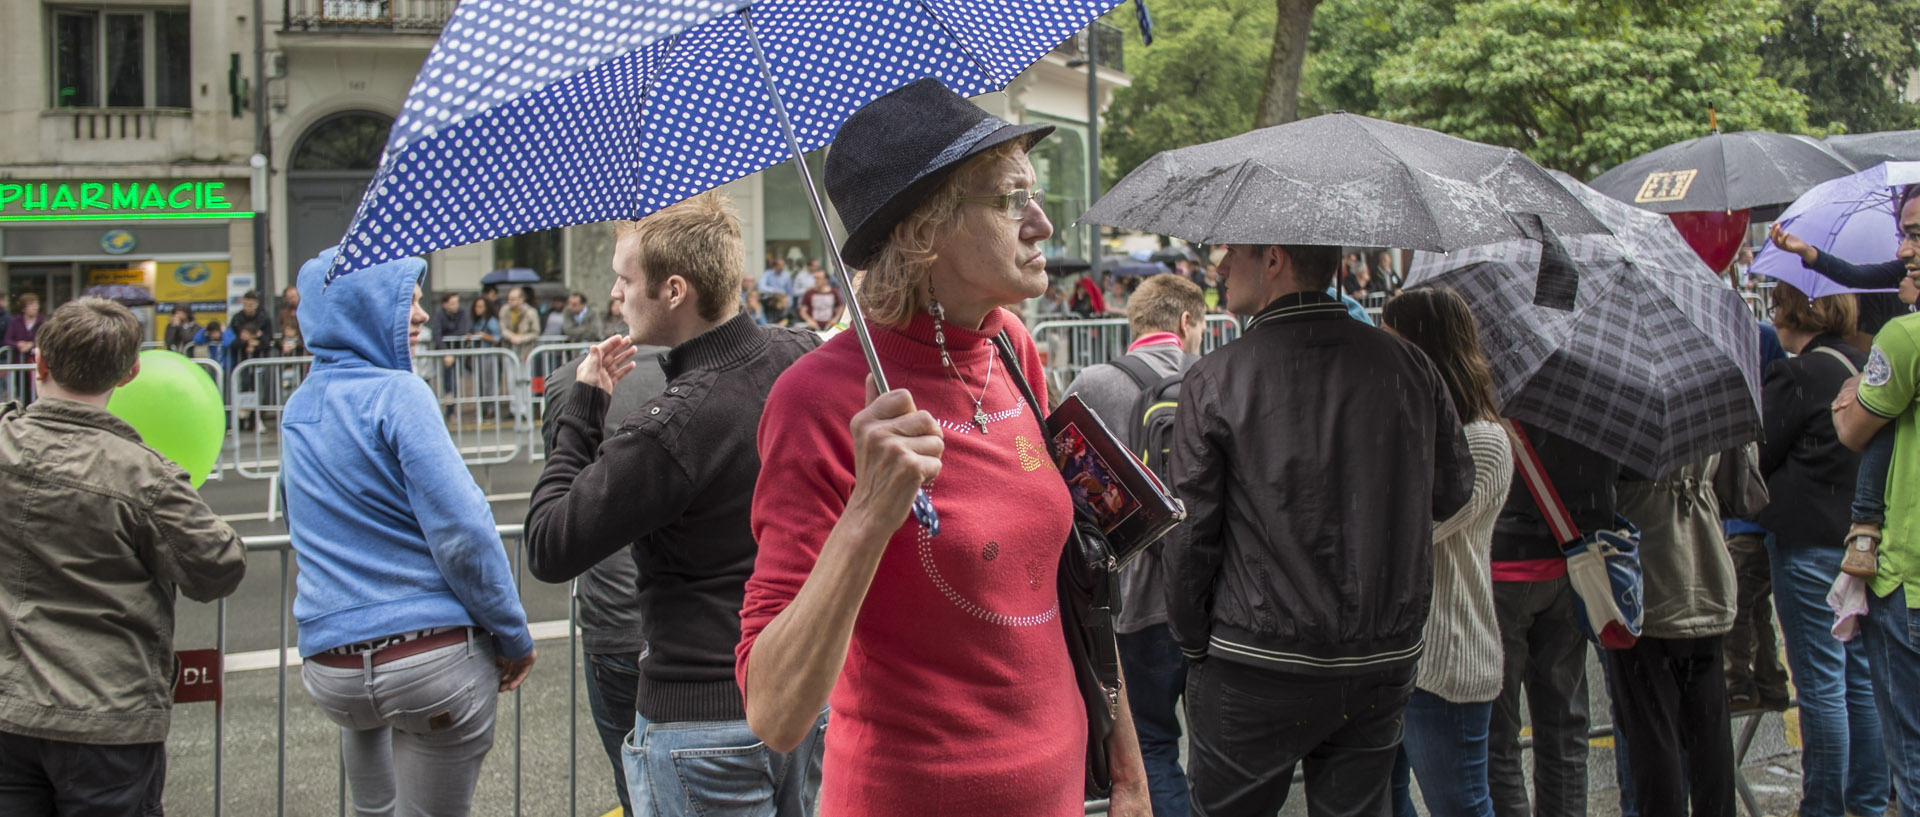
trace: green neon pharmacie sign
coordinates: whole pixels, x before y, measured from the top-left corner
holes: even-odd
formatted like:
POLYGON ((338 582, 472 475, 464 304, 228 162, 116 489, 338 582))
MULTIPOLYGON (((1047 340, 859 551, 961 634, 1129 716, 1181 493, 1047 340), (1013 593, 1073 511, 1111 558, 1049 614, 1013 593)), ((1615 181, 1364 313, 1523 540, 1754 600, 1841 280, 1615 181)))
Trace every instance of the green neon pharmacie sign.
POLYGON ((0 222, 39 222, 250 218, 252 211, 239 209, 224 196, 225 182, 200 180, 176 182, 0 182, 0 222))

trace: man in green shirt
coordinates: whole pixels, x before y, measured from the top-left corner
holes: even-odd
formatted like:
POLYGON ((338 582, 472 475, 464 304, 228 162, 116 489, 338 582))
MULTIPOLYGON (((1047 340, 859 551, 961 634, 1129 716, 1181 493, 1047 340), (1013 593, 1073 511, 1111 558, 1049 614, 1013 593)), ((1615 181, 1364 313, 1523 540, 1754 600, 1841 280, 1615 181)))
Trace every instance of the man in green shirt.
MULTIPOLYGON (((1920 397, 1920 313, 1893 319, 1878 332, 1866 368, 1843 388, 1833 407, 1835 427, 1843 444, 1862 451, 1884 425, 1895 422, 1896 439, 1886 487, 1887 511, 1877 575, 1871 580, 1864 636, 1890 770, 1895 782, 1901 814, 1920 814, 1920 712, 1911 703, 1920 698, 1920 531, 1920 415, 1914 410, 1920 397)), ((1899 258, 1906 264, 1909 278, 1920 276, 1920 199, 1909 192, 1901 197, 1899 258)))

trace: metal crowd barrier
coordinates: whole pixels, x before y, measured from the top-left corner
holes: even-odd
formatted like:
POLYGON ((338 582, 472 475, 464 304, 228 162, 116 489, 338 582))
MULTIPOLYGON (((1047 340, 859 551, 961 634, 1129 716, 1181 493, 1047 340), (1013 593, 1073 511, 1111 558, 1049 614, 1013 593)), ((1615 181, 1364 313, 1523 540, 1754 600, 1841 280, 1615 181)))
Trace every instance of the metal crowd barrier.
MULTIPOLYGON (((1031 332, 1053 387, 1063 388, 1083 369, 1122 357, 1132 341, 1132 333, 1125 318, 1085 319, 1044 321, 1033 326, 1031 332)), ((1240 337, 1241 328, 1239 320, 1231 315, 1208 315, 1203 337, 1202 354, 1240 337)))
MULTIPOLYGON (((524 396, 515 392, 514 385, 522 380, 521 366, 510 350, 494 347, 427 350, 414 356, 414 369, 434 390, 449 431, 464 460, 468 465, 489 465, 510 462, 520 456, 521 423, 528 422, 524 396)), ((271 480, 281 472, 279 425, 288 399, 299 387, 311 369, 312 357, 251 359, 237 365, 229 377, 228 402, 231 410, 228 422, 234 445, 234 469, 242 478, 271 480)))
MULTIPOLYGON (((295 648, 289 646, 291 606, 292 552, 289 534, 244 537, 247 553, 272 553, 278 555, 279 573, 278 649, 276 706, 275 815, 282 817, 288 813, 287 743, 288 679, 295 648)), ((577 628, 578 600, 569 603, 568 628, 569 703, 568 758, 569 793, 567 815, 578 814, 577 792, 579 775, 578 687, 581 669, 577 628)), ((226 717, 224 703, 217 703, 214 712, 212 815, 224 815, 226 717)), ((523 765, 523 686, 512 693, 514 737, 510 750, 513 758, 513 815, 522 815, 525 805, 522 801, 523 765)), ((502 525, 495 527, 512 559, 516 584, 525 594, 524 535, 521 525, 502 525)), ((225 688, 227 640, 228 598, 216 602, 216 649, 221 657, 218 688, 225 688)), ((337 768, 338 813, 345 817, 348 802, 344 764, 337 768)), ((605 768, 595 768, 598 774, 607 774, 605 768)))

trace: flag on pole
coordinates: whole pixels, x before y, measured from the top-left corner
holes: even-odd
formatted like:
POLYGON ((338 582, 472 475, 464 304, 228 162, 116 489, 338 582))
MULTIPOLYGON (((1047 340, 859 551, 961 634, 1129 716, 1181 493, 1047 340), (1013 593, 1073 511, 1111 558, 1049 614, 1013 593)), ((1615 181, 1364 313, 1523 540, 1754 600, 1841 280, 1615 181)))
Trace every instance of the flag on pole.
POLYGON ((1136 8, 1137 21, 1142 35, 1143 45, 1151 45, 1153 38, 1151 17, 1144 0, 1134 0, 1136 8))

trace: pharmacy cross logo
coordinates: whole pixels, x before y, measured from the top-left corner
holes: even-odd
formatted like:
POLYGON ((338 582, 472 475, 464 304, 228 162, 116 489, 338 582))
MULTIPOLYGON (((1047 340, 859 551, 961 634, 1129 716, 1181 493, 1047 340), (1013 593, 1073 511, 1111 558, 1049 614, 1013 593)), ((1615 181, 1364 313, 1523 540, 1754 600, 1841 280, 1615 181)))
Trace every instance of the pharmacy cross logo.
POLYGON ((205 283, 211 278, 212 270, 205 264, 197 262, 179 264, 174 273, 175 282, 187 286, 194 286, 205 283))
POLYGON ((100 246, 103 252, 116 255, 125 254, 133 250, 136 244, 136 239, 130 232, 122 229, 116 229, 104 233, 100 240, 100 246))

